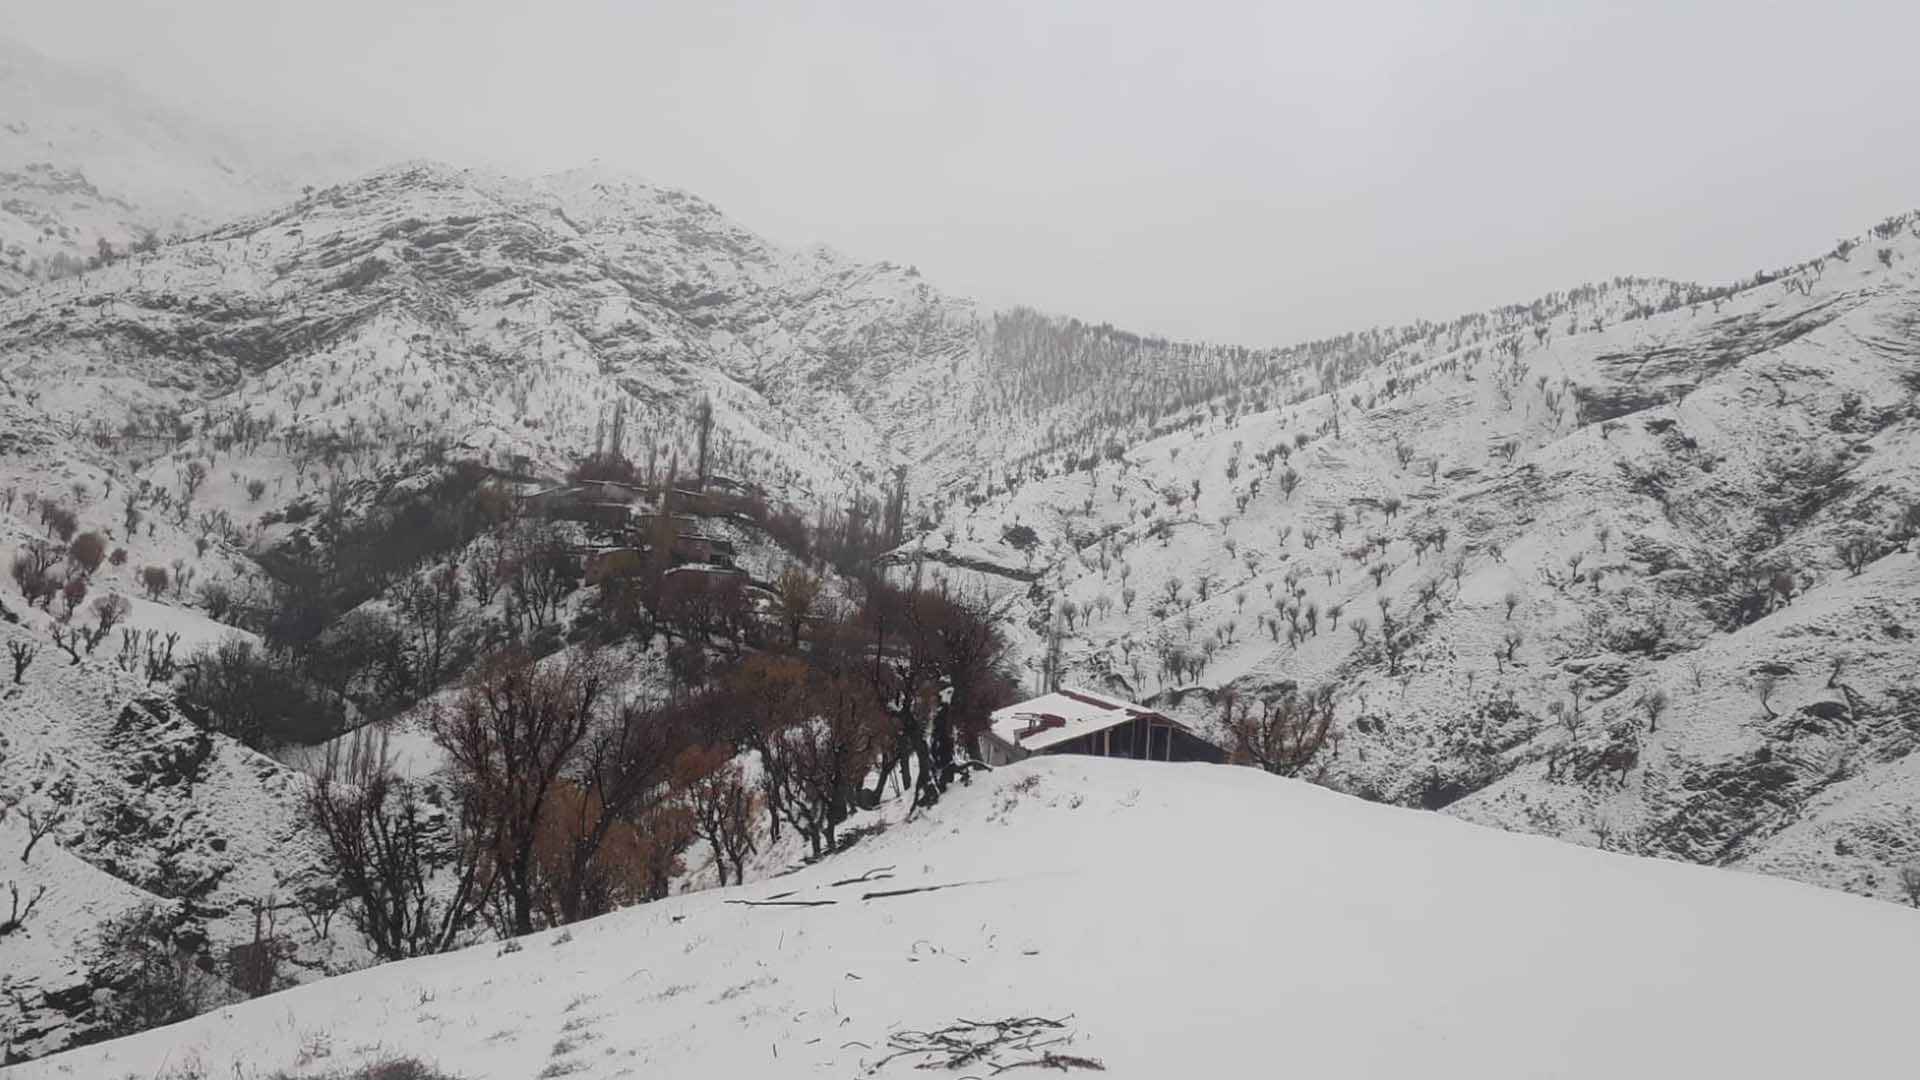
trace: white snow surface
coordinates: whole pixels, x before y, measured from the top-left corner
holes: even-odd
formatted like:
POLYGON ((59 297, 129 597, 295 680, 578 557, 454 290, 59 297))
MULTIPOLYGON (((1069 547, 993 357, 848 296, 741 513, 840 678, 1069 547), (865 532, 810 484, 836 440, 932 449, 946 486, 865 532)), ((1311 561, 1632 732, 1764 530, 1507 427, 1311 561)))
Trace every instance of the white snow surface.
MULTIPOLYGON (((243 1004, 186 1023, 15 1067, 10 1078, 309 1075, 396 1055, 415 1055, 469 1080, 520 1080, 537 1075, 717 1077, 913 1076, 918 1057, 882 1064, 890 1036, 970 1018, 1063 1017, 1072 1042, 1053 1049, 1101 1061, 1112 1078, 1314 1076, 1780 1077, 1898 1075, 1910 1058, 1910 983, 1920 955, 1920 914, 1762 876, 1623 857, 1378 805, 1240 768, 1056 758, 1031 761, 989 774, 930 812, 786 879, 686 896, 528 938, 518 953, 491 946, 372 969, 243 1004), (731 902, 787 894, 831 907, 748 907, 731 902), (941 890, 863 900, 863 894, 925 886, 941 890), (835 885, 884 866, 893 877, 835 885)), ((953 1075, 980 1074, 1028 1055, 1008 1054, 953 1075)))

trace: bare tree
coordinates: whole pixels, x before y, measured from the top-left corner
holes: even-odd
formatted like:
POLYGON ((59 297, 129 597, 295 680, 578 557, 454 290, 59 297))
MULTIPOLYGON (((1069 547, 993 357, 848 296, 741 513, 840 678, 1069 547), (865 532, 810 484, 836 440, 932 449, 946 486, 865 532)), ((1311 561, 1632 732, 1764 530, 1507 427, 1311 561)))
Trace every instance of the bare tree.
POLYGON ((484 907, 490 882, 485 873, 484 838, 470 835, 453 837, 450 887, 437 887, 433 869, 449 855, 435 840, 435 814, 415 784, 396 778, 389 765, 385 736, 363 728, 345 744, 332 743, 320 773, 314 778, 306 800, 306 816, 323 841, 328 867, 347 893, 347 916, 379 957, 392 960, 440 952, 453 947, 484 907))
POLYGON ((578 561, 567 549, 565 535, 548 523, 526 522, 509 534, 507 541, 507 581, 515 610, 535 631, 554 624, 558 620, 560 606, 566 595, 577 585, 580 574, 578 561))
POLYGON ((806 840, 816 857, 836 847, 838 826, 855 808, 858 788, 886 734, 886 718, 880 711, 868 683, 850 675, 815 671, 807 678, 802 716, 779 733, 789 764, 784 802, 791 822, 806 840))
POLYGON ((413 631, 415 656, 423 691, 430 692, 439 685, 453 639, 462 592, 457 564, 451 562, 401 580, 394 593, 397 607, 406 617, 413 631))
POLYGON ((789 631, 789 646, 799 647, 802 632, 808 619, 812 617, 821 588, 821 579, 796 565, 790 565, 782 573, 777 584, 782 619, 789 631))
POLYGON ((666 800, 674 763, 689 737, 681 716, 669 710, 628 702, 595 715, 582 742, 562 799, 549 798, 541 826, 552 842, 542 864, 546 906, 553 921, 570 922, 611 911, 633 867, 620 865, 616 840, 631 840, 633 831, 666 800))
POLYGON ((674 780, 691 810, 693 831, 710 846, 720 885, 727 884, 730 863, 735 884, 744 884, 744 858, 754 850, 752 827, 753 798, 738 763, 723 749, 696 747, 683 751, 674 769, 674 780))
POLYGON ((870 587, 863 619, 876 641, 871 656, 862 663, 883 711, 895 721, 894 744, 884 752, 875 787, 885 784, 890 769, 898 768, 902 784, 915 786, 917 803, 932 806, 960 773, 959 753, 999 703, 1007 684, 1002 669, 1007 647, 1001 628, 1006 608, 988 597, 960 598, 945 588, 925 590, 915 586, 902 590, 876 583, 870 587))
POLYGON ((27 824, 29 839, 20 856, 20 861, 24 864, 28 862, 34 849, 38 843, 65 819, 65 814, 57 808, 29 805, 21 807, 20 812, 27 824))
POLYGON ((711 397, 703 395, 696 407, 695 416, 697 447, 696 478, 699 486, 703 491, 709 477, 710 451, 711 438, 714 425, 714 412, 711 397))
POLYGON ((27 899, 23 909, 21 902, 21 896, 16 882, 9 881, 7 887, 10 897, 10 910, 8 915, 0 920, 0 937, 4 937, 22 928, 45 893, 47 888, 44 884, 36 887, 27 899))
POLYGON ((1636 703, 1647 715, 1649 723, 1649 734, 1657 731, 1658 722, 1669 706, 1669 697, 1664 689, 1656 688, 1639 697, 1636 703))
POLYGON ((23 641, 16 640, 8 642, 8 650, 13 670, 13 684, 20 685, 23 681, 24 673, 37 655, 38 648, 23 641))
POLYGON ((1287 690, 1256 702, 1229 690, 1222 700, 1221 721, 1235 756, 1268 772, 1286 776, 1297 776, 1317 755, 1326 741, 1335 708, 1330 686, 1308 691, 1287 690))
POLYGON ((471 828, 488 836, 493 872, 507 908, 507 929, 516 936, 531 933, 541 875, 535 857, 549 798, 573 765, 594 724, 607 677, 599 658, 572 659, 544 668, 523 653, 513 652, 487 659, 453 707, 435 712, 429 723, 434 741, 447 753, 471 828))

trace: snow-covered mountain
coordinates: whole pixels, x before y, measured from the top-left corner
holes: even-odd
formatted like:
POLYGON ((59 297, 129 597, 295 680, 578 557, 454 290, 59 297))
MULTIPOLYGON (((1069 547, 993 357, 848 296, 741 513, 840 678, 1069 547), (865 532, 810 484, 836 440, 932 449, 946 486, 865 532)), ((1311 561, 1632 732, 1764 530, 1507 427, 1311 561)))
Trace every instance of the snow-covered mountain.
POLYGON ((102 243, 120 252, 167 237, 195 232, 241 213, 285 201, 306 186, 364 170, 370 163, 355 150, 271 149, 257 139, 234 135, 141 99, 135 91, 113 79, 61 64, 0 36, 0 295, 18 291, 34 281, 73 273, 100 256, 102 243))
POLYGON ((1267 410, 1212 401, 1111 461, 1045 459, 1014 491, 978 486, 961 514, 894 559, 1015 592, 1036 669, 1055 630, 1066 677, 1175 708, 1199 723, 1225 720, 1229 695, 1255 712, 1290 685, 1333 688, 1338 706, 1330 744, 1303 772, 1349 792, 1625 851, 1756 869, 1893 900, 1903 897, 1897 871, 1920 856, 1920 643, 1920 565, 1913 548, 1920 507, 1920 220, 1909 213, 1842 241, 1826 255, 1721 291, 1619 282, 1405 333, 1328 395, 1301 385, 1292 404, 1267 410))
POLYGON ((1234 767, 1056 759, 1032 761, 989 775, 911 823, 894 821, 844 858, 770 882, 670 899, 519 941, 359 972, 120 1041, 16 1067, 17 1080, 78 1076, 352 1075, 369 1063, 411 1060, 466 1080, 551 1076, 919 1076, 926 1068, 977 1076, 1020 1066, 1119 1077, 1266 1077, 1278 1068, 1316 1077, 1876 1075, 1907 1061, 1905 987, 1920 956, 1912 912, 1795 884, 1595 852, 1384 807, 1234 767))
MULTIPOLYGON (((1614 850, 1778 875, 1886 900, 1905 899, 1901 870, 1920 861, 1920 216, 1892 217, 1821 256, 1716 288, 1620 278, 1449 321, 1372 329, 1270 349, 1174 342, 1027 310, 995 312, 942 292, 911 268, 779 247, 690 194, 596 167, 548 177, 506 178, 431 162, 404 163, 320 187, 318 176, 130 103, 109 88, 12 49, 0 53, 0 557, 9 561, 56 532, 52 507, 123 552, 86 576, 91 597, 127 597, 132 645, 82 653, 59 645, 76 621, 1 590, 0 642, 37 658, 18 685, 0 682, 0 796, 62 816, 17 880, 51 888, 26 936, 7 936, 0 1038, 21 1055, 92 1038, 96 930, 155 901, 186 915, 204 956, 247 947, 260 910, 313 882, 313 853, 299 834, 299 770, 197 729, 151 659, 252 632, 221 623, 276 576, 364 519, 451 490, 449 476, 528 484, 560 475, 619 429, 633 460, 693 458, 702 401, 711 402, 715 469, 824 533, 872 508, 905 468, 908 541, 880 561, 901 576, 1000 595, 1030 680, 1065 679, 1164 707, 1227 740, 1235 720, 1303 688, 1329 688, 1336 716, 1324 747, 1286 771, 1360 797, 1614 850)), ((806 958, 769 975, 762 912, 698 899, 594 924, 581 931, 687 944, 670 912, 744 942, 718 976, 669 971, 650 953, 613 973, 542 941, 523 958, 471 953, 297 992, 340 1018, 152 1036, 115 1058, 133 1069, 188 1043, 214 1070, 329 1047, 418 1049, 384 1024, 516 1030, 514 1039, 435 1045, 461 1075, 488 1076, 504 1040, 520 1075, 582 1056, 586 1018, 510 1015, 453 985, 574 975, 600 984, 653 964, 645 994, 661 1010, 742 1000, 740 1022, 768 1037, 618 1045, 685 1075, 823 1061, 858 1069, 895 1026, 942 1023, 992 998, 997 977, 1027 983, 1020 912, 1090 949, 1191 910, 1192 881, 1242 897, 1209 925, 1279 914, 1245 898, 1337 878, 1352 889, 1308 898, 1341 910, 1397 897, 1461 896, 1458 939, 1515 945, 1499 970, 1530 987, 1511 1007, 1579 992, 1527 964, 1509 908, 1554 911, 1553 924, 1593 930, 1566 948, 1635 966, 1684 955, 1694 1001, 1710 996, 1724 1016, 1660 1028, 1672 1062, 1703 1052, 1714 1025, 1768 1013, 1735 934, 1705 953, 1677 944, 1703 909, 1743 912, 1720 926, 1776 939, 1816 976, 1808 932, 1761 909, 1855 923, 1862 951, 1904 913, 1761 881, 1639 865, 1407 817, 1231 770, 1045 766, 997 777, 942 814, 855 849, 929 884, 1007 880, 1009 913, 969 954, 981 976, 908 1000, 931 1015, 886 1015, 867 1036, 815 1032, 823 954, 879 947, 860 923, 792 924, 806 958), (1182 895, 1137 888, 1137 838, 1171 838, 1174 821, 1228 842, 1169 854, 1182 895), (1063 882, 1025 878, 1072 829, 1087 864, 1063 882), (1561 865, 1582 890, 1528 886, 1521 860, 1561 865), (1654 889, 1692 892, 1677 923, 1652 914, 1654 889), (1431 886, 1408 891, 1397 872, 1413 859, 1431 886), (434 996, 463 1002, 459 1016, 425 1008, 434 996)), ((1089 1054, 1146 1076, 1172 1066, 1127 1033, 1151 1030, 1137 1001, 1087 1005, 1089 1054)), ((308 979, 364 960, 356 943, 287 921, 288 979, 308 979)), ((797 556, 755 523, 716 512, 703 527, 737 545, 745 571, 767 582, 797 556)), ((965 891, 918 900, 892 936, 917 965, 961 950, 933 932, 965 891)), ((1837 999, 1818 1021, 1832 1042, 1877 1061, 1873 1006, 1837 999)), ((1074 1011, 1095 951, 1071 952, 1048 999, 978 1013, 1074 1011)), ((463 647, 497 643, 498 607, 468 596, 463 647)), ((1151 952, 1134 974, 1214 988, 1182 958, 1151 952)), ((635 689, 667 685, 652 642, 628 642, 635 689)), ((399 613, 392 581, 352 595, 361 612, 399 613)), ((435 555, 451 568, 484 562, 493 537, 435 555)), ((30 840, 24 809, 0 824, 8 848, 30 840)), ((797 889, 852 875, 826 866, 793 879, 797 889)), ((1591 1043, 1581 1020, 1541 1044, 1591 1043)), ((1392 986, 1427 963, 1368 969, 1392 986)), ((1351 951, 1312 960, 1335 980, 1351 951)), ((858 586, 827 574, 837 604, 858 586)))

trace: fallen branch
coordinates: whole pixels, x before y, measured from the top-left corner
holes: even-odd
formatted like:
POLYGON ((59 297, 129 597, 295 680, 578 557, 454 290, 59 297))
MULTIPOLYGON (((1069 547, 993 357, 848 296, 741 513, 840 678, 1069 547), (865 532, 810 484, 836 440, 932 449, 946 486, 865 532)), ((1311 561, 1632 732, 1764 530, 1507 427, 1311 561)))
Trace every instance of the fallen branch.
POLYGON ((864 901, 869 900, 902 896, 984 883, 967 881, 872 892, 863 894, 860 899, 864 901))
POLYGON ((725 904, 756 907, 780 906, 803 907, 835 906, 839 901, 830 899, 822 900, 751 900, 735 899, 724 901, 725 904))
POLYGON ((900 1031, 889 1035, 888 1048, 894 1051, 867 1068, 871 1076, 892 1062, 904 1058, 920 1058, 913 1066, 918 1069, 959 1069, 976 1063, 990 1067, 994 1075, 1013 1069, 1031 1067, 1104 1071, 1104 1065, 1096 1059, 1045 1049, 1070 1043, 1073 1037, 1066 1031, 1065 1022, 1071 1016, 1058 1020, 1042 1017, 1016 1017, 985 1021, 961 1019, 937 1031, 900 1031))
POLYGON ((1002 1065, 993 1065, 993 1075, 1016 1069, 1031 1067, 1052 1068, 1064 1071, 1074 1068, 1079 1068, 1094 1071, 1105 1071, 1104 1064, 1097 1059, 1048 1052, 1039 1058, 1002 1065))
POLYGON ((894 877, 891 871, 895 869, 892 865, 868 870, 859 876, 832 882, 830 887, 838 887, 894 877))

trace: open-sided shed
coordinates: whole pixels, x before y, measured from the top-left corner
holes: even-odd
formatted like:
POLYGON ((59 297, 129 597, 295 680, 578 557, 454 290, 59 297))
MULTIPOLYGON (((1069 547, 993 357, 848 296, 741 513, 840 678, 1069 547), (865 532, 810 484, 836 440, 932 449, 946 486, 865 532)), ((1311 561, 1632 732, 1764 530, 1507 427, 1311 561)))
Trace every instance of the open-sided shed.
POLYGON ((1147 760, 1224 762, 1225 752, 1185 724, 1149 708, 1079 688, 1065 687, 995 712, 982 739, 982 758, 990 765, 1007 764, 1037 754, 1082 754, 1147 760))

